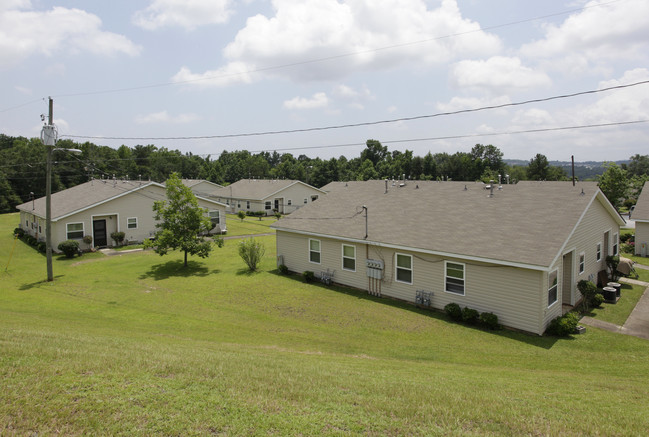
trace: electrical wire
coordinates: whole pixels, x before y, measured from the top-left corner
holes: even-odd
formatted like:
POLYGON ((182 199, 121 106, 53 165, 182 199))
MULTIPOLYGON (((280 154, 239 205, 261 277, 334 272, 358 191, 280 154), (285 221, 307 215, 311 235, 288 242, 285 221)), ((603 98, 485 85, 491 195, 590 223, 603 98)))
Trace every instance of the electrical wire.
POLYGON ((189 140, 234 138, 299 133, 332 130, 376 125, 433 118, 478 112, 488 110, 520 106, 535 103, 539 103, 593 94, 632 87, 642 85, 649 84, 649 80, 645 80, 638 82, 593 90, 584 91, 516 102, 453 111, 383 120, 337 125, 285 130, 270 131, 230 134, 195 136, 157 137, 129 137, 107 136, 91 136, 66 134, 59 137, 112 140, 189 140))

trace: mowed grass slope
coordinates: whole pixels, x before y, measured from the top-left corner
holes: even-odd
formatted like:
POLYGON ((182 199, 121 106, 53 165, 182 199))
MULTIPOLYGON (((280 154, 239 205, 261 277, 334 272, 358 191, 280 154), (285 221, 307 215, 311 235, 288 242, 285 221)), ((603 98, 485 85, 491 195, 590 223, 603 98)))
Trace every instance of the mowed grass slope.
POLYGON ((161 257, 150 251, 109 257, 94 253, 70 260, 54 257, 55 282, 46 283, 45 257, 18 240, 6 271, 18 214, 0 215, 0 434, 38 434, 292 435, 646 435, 649 424, 649 341, 589 328, 585 334, 564 341, 505 331, 487 332, 451 323, 443 315, 384 299, 371 298, 359 290, 303 284, 298 276, 287 277, 276 274, 274 237, 263 237, 267 252, 259 272, 249 274, 236 251, 236 240, 229 240, 208 259, 193 258, 189 269, 183 270, 181 253, 161 257))

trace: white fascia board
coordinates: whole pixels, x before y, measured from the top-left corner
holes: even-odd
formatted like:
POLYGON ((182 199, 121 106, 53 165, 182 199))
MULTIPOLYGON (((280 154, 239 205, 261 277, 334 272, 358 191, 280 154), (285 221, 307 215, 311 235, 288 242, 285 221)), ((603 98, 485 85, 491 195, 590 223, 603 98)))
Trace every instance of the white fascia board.
POLYGON ((365 244, 373 246, 420 253, 448 258, 453 258, 471 261, 480 262, 505 266, 545 272, 550 272, 550 266, 544 266, 512 262, 481 257, 471 256, 455 253, 429 250, 393 244, 377 242, 363 239, 356 239, 331 235, 296 230, 278 227, 274 227, 275 230, 289 233, 293 233, 313 237, 322 238, 326 238, 360 244, 365 244))

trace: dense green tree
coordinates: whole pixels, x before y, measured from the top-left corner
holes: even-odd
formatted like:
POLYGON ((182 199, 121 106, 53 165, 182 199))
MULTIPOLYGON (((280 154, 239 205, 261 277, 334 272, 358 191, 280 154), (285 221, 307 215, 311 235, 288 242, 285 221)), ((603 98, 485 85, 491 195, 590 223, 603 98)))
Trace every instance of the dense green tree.
POLYGON ((627 167, 629 176, 636 176, 649 175, 649 155, 642 155, 636 154, 630 158, 630 161, 627 167))
POLYGON ((530 180, 547 180, 550 166, 546 156, 542 154, 536 154, 534 158, 531 159, 529 164, 527 168, 527 178, 530 180))
MULTIPOLYGON (((155 240, 149 240, 145 241, 145 247, 151 247, 162 256, 167 254, 169 250, 180 250, 184 252, 184 265, 186 268, 188 255, 196 255, 202 258, 208 257, 212 249, 212 242, 202 235, 212 230, 212 223, 206 214, 206 210, 200 207, 196 198, 190 189, 182 184, 179 173, 173 173, 166 181, 166 200, 155 201, 153 206, 154 216, 157 222, 155 236, 155 240)), ((215 237, 215 242, 221 247, 224 241, 219 237, 215 237)))
POLYGON ((617 208, 622 204, 628 195, 630 186, 627 177, 626 171, 613 162, 605 163, 606 170, 599 178, 599 187, 611 203, 617 208))
POLYGON ((360 159, 363 163, 367 160, 370 160, 375 168, 379 162, 383 161, 388 154, 387 146, 383 146, 379 141, 371 139, 366 140, 366 147, 361 153, 360 159))

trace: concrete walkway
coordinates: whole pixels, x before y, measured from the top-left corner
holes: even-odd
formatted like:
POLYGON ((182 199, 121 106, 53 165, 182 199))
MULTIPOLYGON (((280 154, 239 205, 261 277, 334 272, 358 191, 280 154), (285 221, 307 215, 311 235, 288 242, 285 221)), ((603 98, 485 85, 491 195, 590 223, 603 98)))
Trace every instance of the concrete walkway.
POLYGON ((634 336, 649 340, 649 283, 627 278, 620 278, 620 282, 644 286, 645 290, 643 294, 639 300, 623 326, 621 326, 611 323, 602 321, 586 316, 579 320, 582 324, 622 334, 634 336))

